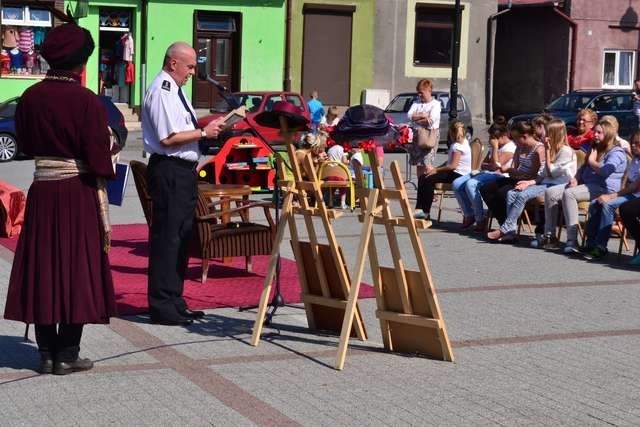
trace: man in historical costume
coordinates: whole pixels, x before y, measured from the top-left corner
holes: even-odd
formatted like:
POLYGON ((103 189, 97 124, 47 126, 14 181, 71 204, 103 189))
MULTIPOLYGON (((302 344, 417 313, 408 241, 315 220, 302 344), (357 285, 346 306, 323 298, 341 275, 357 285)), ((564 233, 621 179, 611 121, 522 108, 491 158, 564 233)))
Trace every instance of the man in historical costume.
POLYGON ((15 116, 17 136, 25 154, 35 158, 36 169, 33 182, 28 192, 24 226, 15 253, 4 314, 4 318, 35 324, 36 340, 41 357, 40 372, 62 375, 93 368, 93 361, 79 357, 80 344, 84 323, 109 323, 109 318, 117 314, 112 279, 107 254, 110 236, 104 179, 114 177, 106 112, 98 96, 80 84, 80 76, 94 48, 94 42, 89 32, 73 23, 65 23, 51 30, 43 43, 41 53, 51 67, 45 78, 25 91, 18 103, 15 116))
POLYGON ((210 122, 205 128, 198 128, 195 112, 185 97, 182 88, 195 73, 197 66, 195 50, 185 42, 175 42, 167 49, 162 70, 157 75, 146 92, 142 112, 142 125, 144 149, 151 154, 147 171, 147 179, 153 207, 150 240, 148 291, 148 299, 151 321, 158 324, 185 326, 204 316, 204 312, 190 310, 182 297, 184 277, 188 261, 187 250, 192 230, 197 198, 197 182, 196 167, 200 153, 198 145, 200 138, 217 138, 223 119, 210 122))

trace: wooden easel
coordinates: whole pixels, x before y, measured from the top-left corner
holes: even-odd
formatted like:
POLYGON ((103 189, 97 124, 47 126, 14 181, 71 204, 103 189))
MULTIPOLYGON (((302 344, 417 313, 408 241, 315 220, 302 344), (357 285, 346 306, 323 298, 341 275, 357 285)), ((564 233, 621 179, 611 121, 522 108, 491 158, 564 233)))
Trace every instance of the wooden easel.
MULTIPOLYGON (((380 173, 378 161, 374 153, 368 153, 374 180, 374 190, 364 189, 361 168, 356 165, 356 183, 362 212, 359 218, 364 223, 363 230, 370 233, 368 253, 376 294, 377 306, 376 315, 379 319, 384 346, 387 350, 408 353, 416 353, 447 361, 453 361, 454 358, 425 253, 418 235, 418 228, 429 228, 431 221, 413 219, 412 211, 397 161, 391 163, 391 171, 396 189, 386 189, 380 173), (380 266, 378 256, 378 252, 370 223, 373 219, 374 223, 384 225, 394 264, 393 268, 380 266), (396 227, 406 227, 420 271, 406 270, 395 231, 396 227), (402 211, 402 217, 393 216, 391 209, 392 201, 398 203, 402 211)), ((355 303, 359 285, 359 281, 351 287, 340 342, 336 368, 341 370, 344 364, 355 303)), ((365 258, 359 258, 360 269, 365 262, 365 258)))
MULTIPOLYGON (((345 333, 344 319, 349 319, 348 336, 354 335, 361 340, 366 340, 367 336, 360 312, 355 301, 348 305, 347 297, 359 288, 364 262, 359 262, 355 269, 354 277, 350 280, 345 262, 330 221, 342 214, 327 208, 322 196, 321 183, 318 178, 310 156, 305 157, 303 164, 308 180, 304 180, 300 166, 296 161, 295 151, 285 119, 281 117, 281 132, 285 135, 287 151, 293 171, 293 181, 281 181, 277 184, 285 191, 282 211, 270 260, 251 339, 251 345, 258 346, 260 338, 277 265, 277 258, 286 227, 289 227, 292 246, 297 265, 305 310, 309 327, 311 329, 345 333), (296 223, 295 214, 303 217, 309 238, 308 242, 300 241, 296 223), (313 218, 320 218, 328 244, 319 243, 313 218), (315 206, 311 206, 306 195, 312 195, 315 199, 315 206), (294 206, 294 199, 297 199, 298 206, 294 206)), ((358 253, 357 260, 364 260, 371 232, 363 229, 362 240, 358 253)), ((376 193, 370 197, 373 209, 376 198, 376 193)), ((282 166, 278 176, 286 177, 282 166)))

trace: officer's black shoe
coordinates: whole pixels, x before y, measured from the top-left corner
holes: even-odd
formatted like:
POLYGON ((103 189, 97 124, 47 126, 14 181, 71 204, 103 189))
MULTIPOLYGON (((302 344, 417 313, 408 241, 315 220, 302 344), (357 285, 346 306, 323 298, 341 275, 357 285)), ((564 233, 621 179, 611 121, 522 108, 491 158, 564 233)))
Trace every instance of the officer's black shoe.
POLYGON ((205 314, 203 311, 195 310, 190 310, 188 308, 180 312, 180 316, 181 315, 186 318, 193 319, 199 319, 205 316, 205 314))
POLYGON ((94 365, 90 359, 82 358, 77 358, 76 360, 68 362, 56 361, 53 365, 53 375, 66 375, 75 372, 86 371, 92 369, 94 365))
POLYGON ((151 316, 151 323, 160 325, 175 326, 187 326, 193 324, 193 319, 185 317, 180 317, 173 319, 166 319, 164 318, 151 316))

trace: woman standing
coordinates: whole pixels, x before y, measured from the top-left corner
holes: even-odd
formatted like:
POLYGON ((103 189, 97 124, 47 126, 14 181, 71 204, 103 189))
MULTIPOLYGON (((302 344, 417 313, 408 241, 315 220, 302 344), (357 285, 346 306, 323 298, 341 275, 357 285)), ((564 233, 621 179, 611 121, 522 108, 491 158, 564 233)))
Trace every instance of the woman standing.
POLYGON ((414 129, 421 128, 430 129, 436 133, 436 147, 429 149, 425 149, 418 147, 415 143, 411 145, 410 158, 411 165, 417 165, 417 173, 418 179, 425 173, 427 166, 433 166, 435 160, 435 156, 438 146, 441 109, 441 105, 440 101, 432 97, 433 83, 428 79, 422 79, 417 83, 416 90, 418 94, 418 99, 412 105, 407 113, 408 118, 411 122, 414 129))
POLYGON ((36 340, 41 357, 40 372, 62 375, 93 368, 92 360, 79 358, 80 344, 84 323, 108 323, 110 317, 116 315, 114 292, 107 253, 109 235, 108 212, 98 187, 101 179, 114 177, 106 112, 97 95, 80 85, 80 76, 94 48, 94 42, 89 32, 71 22, 52 29, 43 43, 41 53, 51 67, 45 78, 25 91, 16 109, 16 128, 24 153, 35 158, 36 172, 28 193, 24 227, 20 236, 13 263, 4 318, 35 324, 36 340))

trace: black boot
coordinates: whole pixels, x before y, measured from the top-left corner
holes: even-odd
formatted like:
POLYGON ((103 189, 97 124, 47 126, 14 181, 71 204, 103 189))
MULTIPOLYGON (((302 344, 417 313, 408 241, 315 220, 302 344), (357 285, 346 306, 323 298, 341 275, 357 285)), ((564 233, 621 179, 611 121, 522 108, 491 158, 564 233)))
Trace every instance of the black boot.
POLYGON ((51 374, 53 371, 54 362, 52 353, 48 351, 40 351, 40 364, 38 370, 39 373, 44 374, 51 374))
POLYGON ((85 371, 89 370, 93 368, 93 363, 90 359, 86 358, 79 358, 78 356, 75 360, 66 362, 64 361, 56 361, 53 365, 53 374, 58 375, 66 375, 75 372, 85 371))

